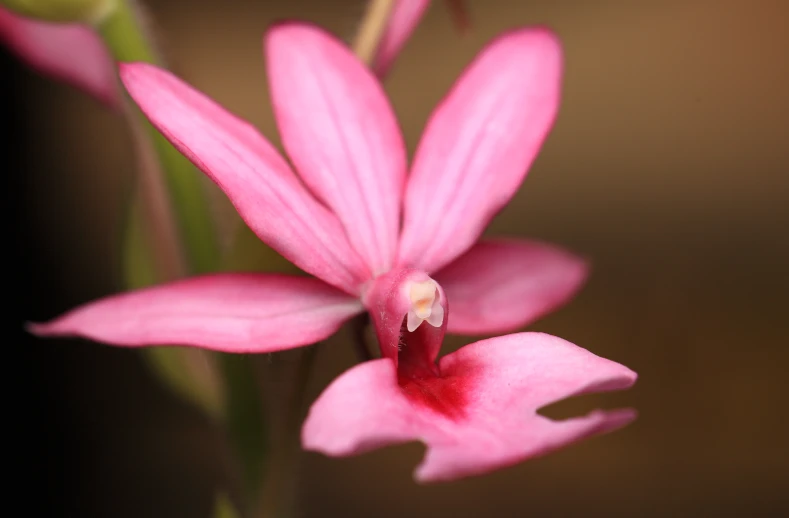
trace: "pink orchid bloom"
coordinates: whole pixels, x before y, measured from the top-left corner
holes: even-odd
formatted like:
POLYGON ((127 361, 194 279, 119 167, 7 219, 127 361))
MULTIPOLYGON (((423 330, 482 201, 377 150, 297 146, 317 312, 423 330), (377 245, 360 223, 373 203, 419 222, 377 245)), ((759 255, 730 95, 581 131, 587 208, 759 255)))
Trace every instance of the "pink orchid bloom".
POLYGON ((430 5, 430 0, 395 0, 388 22, 378 46, 372 66, 376 74, 380 77, 386 76, 396 57, 400 52, 430 5))
POLYGON ((431 116, 407 176, 405 146, 390 106, 376 77, 339 40, 312 26, 289 22, 269 30, 265 43, 270 91, 283 144, 299 177, 259 132, 168 72, 147 64, 122 64, 121 77, 128 91, 155 126, 225 192, 249 227, 265 242, 314 278, 259 273, 207 275, 109 297, 75 309, 52 322, 30 326, 39 335, 75 335, 123 346, 164 344, 189 345, 231 352, 270 352, 311 344, 332 335, 348 318, 368 310, 375 325, 383 358, 357 366, 338 378, 316 402, 304 427, 304 446, 333 455, 347 455, 382 445, 416 439, 429 444, 427 458, 417 473, 419 480, 439 480, 488 471, 625 424, 635 416, 631 411, 596 412, 582 418, 555 422, 535 414, 542 405, 579 393, 625 388, 635 381, 634 372, 554 337, 520 334, 475 343, 435 363, 445 332, 492 333, 519 328, 564 302, 577 290, 586 275, 584 262, 550 245, 512 239, 477 241, 485 226, 518 189, 552 124, 560 101, 561 49, 554 35, 545 29, 517 29, 495 40, 475 59, 431 116), (453 319, 449 319, 449 299, 453 300, 453 319))
POLYGON ((164 135, 225 191, 246 223, 262 240, 316 279, 270 274, 216 273, 113 296, 82 306, 49 323, 33 326, 38 334, 77 335, 119 345, 183 344, 232 352, 268 352, 311 344, 332 335, 344 321, 378 303, 369 296, 383 275, 409 268, 431 274, 454 305, 449 332, 494 333, 520 328, 569 299, 585 279, 586 263, 563 250, 540 243, 514 239, 477 240, 488 222, 516 191, 552 125, 558 106, 562 54, 555 37, 544 29, 525 29, 509 33, 490 44, 470 66, 431 117, 407 177, 405 147, 391 107, 376 77, 338 40, 313 26, 290 23, 269 30, 265 46, 273 106, 283 142, 299 177, 259 132, 165 70, 143 63, 120 65, 121 80, 142 110, 164 135))
POLYGON ((63 24, 44 22, 26 18, 0 7, 0 39, 15 53, 30 66, 43 74, 68 83, 87 92, 109 106, 116 106, 120 99, 114 62, 99 36, 90 27, 79 24, 63 24))

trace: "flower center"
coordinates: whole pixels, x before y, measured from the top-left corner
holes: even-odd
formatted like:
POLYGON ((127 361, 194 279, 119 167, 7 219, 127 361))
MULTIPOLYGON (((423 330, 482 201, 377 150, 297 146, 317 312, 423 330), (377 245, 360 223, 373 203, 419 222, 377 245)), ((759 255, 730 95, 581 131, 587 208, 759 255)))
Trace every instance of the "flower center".
POLYGON ((444 317, 444 310, 439 301, 437 283, 431 279, 421 282, 413 281, 408 288, 410 302, 410 306, 407 315, 407 331, 414 332, 425 320, 434 327, 441 327, 444 317))

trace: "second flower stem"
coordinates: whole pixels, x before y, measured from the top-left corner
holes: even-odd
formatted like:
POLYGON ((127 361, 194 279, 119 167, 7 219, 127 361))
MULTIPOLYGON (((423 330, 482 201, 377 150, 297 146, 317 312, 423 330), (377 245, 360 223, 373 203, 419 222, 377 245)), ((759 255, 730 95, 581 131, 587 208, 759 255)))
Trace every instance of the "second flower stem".
MULTIPOLYGON (((164 191, 170 208, 170 217, 186 262, 187 273, 202 273, 216 270, 219 262, 219 247, 201 175, 190 162, 167 141, 141 114, 137 113, 142 129, 147 135, 148 144, 153 148, 165 187, 164 191)), ((115 8, 99 26, 98 31, 114 59, 119 62, 147 62, 161 65, 163 60, 147 36, 141 12, 136 4, 129 0, 118 0, 115 8)), ((156 208, 156 225, 163 224, 162 218, 168 216, 156 208)), ((145 207, 145 211, 151 211, 152 207, 145 207)))
POLYGON ((352 47, 357 56, 366 64, 371 64, 374 58, 380 42, 386 28, 390 15, 395 3, 395 0, 371 0, 367 6, 367 10, 352 44, 352 47))

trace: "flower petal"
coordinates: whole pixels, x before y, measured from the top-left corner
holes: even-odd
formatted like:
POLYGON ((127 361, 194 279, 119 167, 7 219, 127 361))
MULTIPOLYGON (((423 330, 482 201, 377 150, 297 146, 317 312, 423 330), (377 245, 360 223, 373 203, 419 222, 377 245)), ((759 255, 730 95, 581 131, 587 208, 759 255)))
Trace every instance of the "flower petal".
POLYGON ((388 358, 358 365, 337 378, 314 403, 303 428, 302 441, 305 448, 334 456, 352 455, 390 444, 419 440, 427 444, 427 452, 414 477, 423 482, 449 480, 492 471, 554 450, 586 437, 620 428, 636 418, 633 410, 595 411, 584 417, 555 421, 536 413, 540 408, 565 398, 586 393, 629 388, 635 381, 636 374, 620 364, 604 359, 559 338, 538 333, 520 333, 477 342, 443 358, 440 363, 441 376, 432 380, 398 381, 393 363, 388 358))
POLYGON ((373 69, 378 77, 382 77, 386 75, 395 59, 402 49, 429 6, 431 0, 396 0, 389 17, 386 28, 381 38, 373 63, 373 69))
POLYGON ((391 107, 381 86, 369 70, 339 40, 319 29, 305 24, 289 23, 272 28, 267 34, 265 46, 273 106, 284 146, 300 176, 315 194, 333 210, 344 226, 351 244, 364 259, 374 275, 388 271, 394 261, 399 233, 400 209, 406 169, 405 147, 391 107))
POLYGON ((186 156, 223 189, 249 227, 266 243, 302 269, 352 294, 358 293, 358 286, 370 276, 368 269, 351 247, 337 218, 311 196, 275 149, 254 127, 230 113, 165 70, 143 63, 121 64, 121 78, 130 94, 154 125, 186 156))
POLYGON ((518 188, 535 158, 554 120, 559 102, 562 53, 557 37, 546 29, 523 29, 508 33, 491 43, 467 69, 431 117, 416 153, 404 200, 404 224, 397 264, 433 273, 467 250, 477 239, 489 221, 510 199, 518 188))
POLYGON ((61 24, 42 22, 17 15, 0 6, 0 39, 33 68, 44 74, 64 81, 84 90, 110 106, 116 106, 120 99, 113 60, 98 35, 88 27, 78 24, 61 24))
POLYGON ((333 334, 345 320, 364 310, 357 300, 313 278, 268 274, 230 274, 200 276, 108 297, 79 307, 48 323, 30 325, 30 331, 41 336, 78 336, 122 346, 169 345, 187 345, 228 352, 270 352, 312 344, 333 334))
POLYGON ((529 324, 568 301, 577 291, 586 279, 587 265, 583 260, 557 247, 538 242, 512 239, 482 240, 473 246, 470 250, 433 276, 442 285, 448 298, 452 303, 452 316, 448 323, 448 332, 463 334, 481 334, 510 332, 529 324))
POLYGON ((302 430, 302 444, 304 449, 318 451, 330 456, 347 456, 361 453, 388 445, 414 440, 417 431, 409 424, 410 404, 403 396, 398 384, 395 365, 389 358, 383 358, 358 364, 334 380, 312 405, 302 430))

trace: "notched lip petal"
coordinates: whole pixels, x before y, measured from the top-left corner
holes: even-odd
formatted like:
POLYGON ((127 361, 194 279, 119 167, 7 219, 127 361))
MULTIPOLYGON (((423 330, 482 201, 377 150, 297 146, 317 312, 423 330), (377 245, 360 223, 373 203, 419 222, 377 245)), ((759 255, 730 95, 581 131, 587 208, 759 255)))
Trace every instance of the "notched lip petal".
POLYGON ((619 364, 594 355, 588 351, 556 337, 539 333, 520 333, 476 342, 442 358, 440 376, 403 378, 389 359, 383 359, 358 365, 340 376, 316 401, 304 430, 305 447, 333 455, 352 455, 377 447, 419 440, 427 446, 424 458, 415 471, 414 478, 420 483, 434 483, 483 474, 541 456, 586 438, 615 430, 633 421, 637 415, 634 409, 595 410, 583 416, 554 421, 536 413, 537 408, 572 395, 629 388, 637 379, 635 372, 619 364), (460 382, 466 389, 458 390, 460 382))

